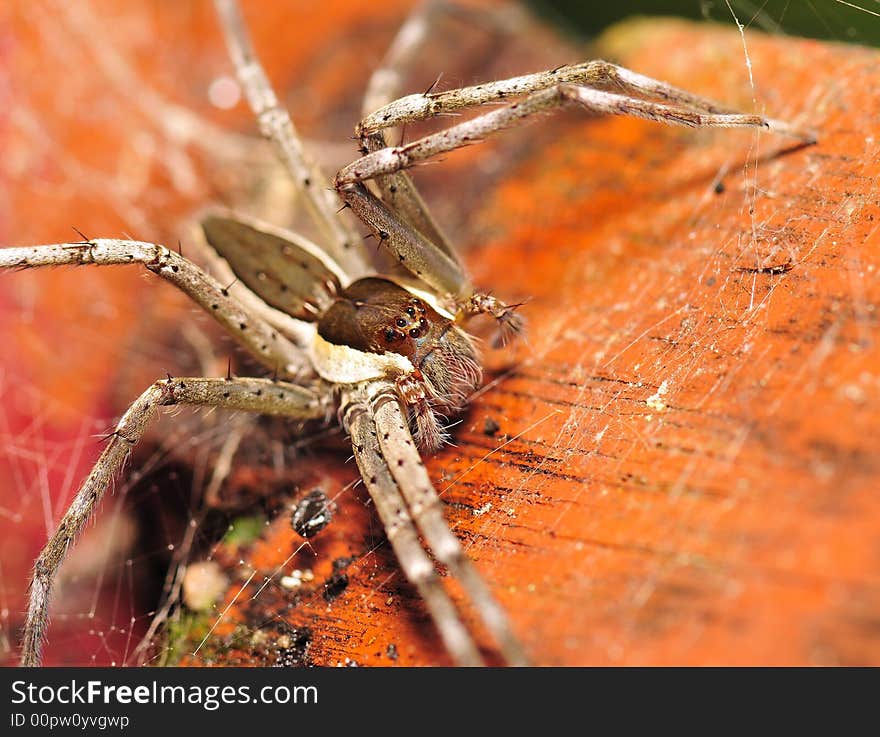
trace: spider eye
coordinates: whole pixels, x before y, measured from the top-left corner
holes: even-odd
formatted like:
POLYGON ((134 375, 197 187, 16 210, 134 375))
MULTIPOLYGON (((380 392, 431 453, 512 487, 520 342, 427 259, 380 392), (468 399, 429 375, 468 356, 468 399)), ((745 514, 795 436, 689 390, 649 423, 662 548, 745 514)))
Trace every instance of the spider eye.
POLYGON ((402 318, 397 318, 396 323, 398 327, 404 327, 407 325, 407 321, 404 318, 400 317, 402 318))
POLYGON ((421 331, 417 328, 413 328, 409 330, 409 335, 413 338, 417 338, 421 336, 421 331))
POLYGON ((398 331, 391 327, 385 329, 384 335, 386 342, 394 342, 403 338, 404 336, 398 331))
POLYGON ((408 307, 406 310, 407 314, 411 317, 415 317, 415 309, 412 307, 408 307))

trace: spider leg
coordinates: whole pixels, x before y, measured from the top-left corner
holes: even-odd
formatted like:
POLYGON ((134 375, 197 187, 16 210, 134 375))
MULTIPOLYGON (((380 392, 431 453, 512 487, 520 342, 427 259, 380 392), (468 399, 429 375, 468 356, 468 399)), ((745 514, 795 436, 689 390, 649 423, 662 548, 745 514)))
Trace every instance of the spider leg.
POLYGON ((362 105, 364 115, 386 105, 396 97, 404 79, 407 70, 429 34, 437 15, 448 8, 448 4, 442 0, 425 0, 417 3, 397 32, 378 67, 373 71, 365 89, 362 105))
POLYGON ((325 418, 328 410, 322 397, 311 390, 294 384, 263 379, 239 378, 233 379, 188 378, 160 380, 150 386, 125 412, 110 437, 107 445, 72 501, 61 521, 35 562, 24 629, 21 664, 27 666, 38 666, 47 623, 50 592, 56 573, 68 550, 113 479, 120 470, 131 449, 141 438, 146 428, 161 406, 189 405, 238 410, 289 417, 303 420, 325 418))
POLYGON ((450 295, 456 299, 465 299, 472 293, 473 289, 461 265, 433 243, 426 236, 407 220, 403 218, 384 202, 370 192, 361 182, 339 185, 339 194, 361 220, 373 229, 382 245, 394 256, 397 261, 414 275, 444 295, 450 295))
POLYGON ((454 260, 384 202, 374 195, 362 183, 338 185, 339 195, 364 222, 372 228, 380 242, 412 274, 447 298, 447 307, 462 321, 479 314, 487 314, 498 320, 499 328, 493 343, 496 347, 523 330, 523 319, 515 312, 516 306, 507 305, 493 296, 475 291, 462 266, 454 260))
MULTIPOLYGON (((398 171, 382 176, 376 177, 374 181, 385 203, 404 220, 425 236, 433 245, 455 263, 459 263, 456 252, 427 207, 422 197, 408 173, 404 171, 398 171)), ((373 152, 386 148, 388 144, 383 131, 366 136, 362 140, 364 152, 373 152)))
POLYGON ((210 475, 210 478, 204 492, 204 506, 209 509, 220 508, 222 504, 220 494, 221 488, 232 473, 234 459, 244 439, 253 432, 256 424, 252 416, 237 416, 229 423, 228 432, 220 449, 210 475))
POLYGON ((236 0, 215 0, 215 7, 240 84, 255 115, 262 135, 273 144, 278 155, 297 184, 305 193, 311 216, 325 236, 329 253, 351 276, 359 276, 366 272, 367 266, 356 245, 361 241, 357 231, 337 215, 339 205, 332 192, 327 190, 325 184, 329 179, 307 154, 288 113, 279 103, 266 74, 255 54, 245 28, 236 0))
MULTIPOLYGON (((373 111, 390 103, 399 92, 407 70, 421 51, 435 21, 442 13, 451 17, 458 16, 467 24, 477 23, 500 35, 513 33, 523 25, 524 13, 513 7, 472 7, 460 6, 441 0, 424 0, 415 7, 398 31, 381 63, 373 72, 368 82, 362 105, 362 116, 368 116, 373 111)), ((380 177, 374 180, 384 202, 402 218, 411 224, 441 250, 455 261, 458 257, 450 242, 427 208, 411 177, 404 170, 380 177)), ((369 153, 387 147, 388 142, 384 131, 376 129, 361 134, 362 152, 369 153)))
MULTIPOLYGON (((66 32, 64 42, 70 44, 70 49, 86 49, 97 64, 108 83, 131 101, 162 135, 182 148, 191 146, 220 157, 228 164, 239 167, 261 166, 266 158, 263 148, 255 145, 255 139, 251 135, 230 131, 187 108, 166 98, 156 89, 150 86, 142 75, 138 75, 115 41, 108 27, 88 3, 74 4, 59 2, 44 8, 34 8, 34 12, 39 14, 41 24, 58 23, 66 32), (137 89, 138 95, 129 96, 132 89, 137 89)), ((344 144, 304 140, 305 146, 339 146, 341 151, 344 144)), ((172 163, 159 161, 170 168, 172 163)))
POLYGON ((136 241, 109 239, 96 239, 88 242, 0 249, 0 268, 24 269, 45 266, 74 265, 115 265, 139 263, 176 286, 197 303, 256 358, 270 369, 285 377, 303 376, 311 373, 310 365, 302 350, 287 339, 271 324, 244 306, 213 278, 187 259, 164 246, 136 241))
MULTIPOLYGON (((402 84, 404 73, 429 35, 431 26, 439 12, 448 9, 448 4, 439 0, 426 0, 415 7, 397 33, 379 67, 374 70, 367 85, 362 105, 362 114, 365 115, 393 100, 402 84)), ((434 219, 408 173, 401 171, 374 179, 384 202, 454 261, 458 264, 458 257, 450 242, 434 219)), ((374 131, 361 137, 362 153, 370 153, 389 146, 385 131, 374 131)))
POLYGON ((500 37, 522 32, 529 24, 528 14, 520 7, 507 5, 496 7, 471 6, 445 0, 422 0, 414 8, 401 26, 379 66, 373 72, 367 84, 361 108, 365 116, 389 103, 398 95, 407 71, 414 62, 438 17, 442 15, 457 19, 469 26, 477 25, 489 32, 500 37))
POLYGON ((501 651, 509 665, 525 666, 529 664, 528 658, 513 632, 505 612, 492 595, 488 587, 464 552, 459 540, 451 531, 444 517, 440 499, 431 482, 415 446, 397 396, 390 391, 373 401, 374 422, 382 431, 377 434, 380 450, 408 506, 411 515, 437 560, 448 567, 452 574, 461 584, 483 622, 500 646, 501 651))
POLYGON ((531 94, 518 101, 402 146, 390 147, 365 155, 342 169, 336 177, 337 188, 364 181, 409 167, 441 154, 479 142, 488 136, 522 122, 535 115, 574 103, 593 113, 611 115, 626 115, 668 124, 692 127, 731 127, 764 128, 791 135, 791 129, 777 127, 784 124, 753 114, 700 112, 681 107, 571 84, 561 84, 531 94))
POLYGON ((345 428, 350 433, 356 461, 370 495, 385 529, 386 535, 407 578, 416 588, 424 601, 447 650, 457 665, 478 666, 484 663, 470 634, 459 616, 454 604, 445 590, 433 563, 419 542, 417 532, 405 501, 382 453, 377 437, 378 431, 370 409, 370 399, 364 390, 356 389, 345 393, 341 410, 345 428))
MULTIPOLYGON (((385 240, 400 262, 410 259, 407 265, 416 275, 435 286, 443 282, 454 287, 459 315, 464 319, 479 314, 489 314, 499 322, 499 328, 493 340, 493 346, 503 345, 512 337, 522 332, 524 325, 522 318, 510 307, 491 295, 476 293, 468 283, 455 250, 429 211, 409 174, 401 170, 371 180, 381 194, 381 198, 391 212, 382 218, 377 203, 369 201, 369 189, 365 195, 339 193, 363 220, 374 227, 381 241, 385 240), (401 220, 411 226, 458 267, 458 273, 449 269, 445 259, 438 257, 435 264, 425 264, 425 268, 412 267, 426 251, 426 243, 412 240, 411 234, 400 239, 399 229, 389 224, 390 219, 401 220), (452 282, 443 279, 446 273, 452 273, 452 282), (387 224, 384 228, 377 224, 380 220, 387 224)), ((368 116, 374 110, 390 103, 402 84, 405 70, 415 58, 429 35, 432 24, 441 13, 460 13, 467 22, 478 22, 501 34, 513 32, 523 18, 510 8, 474 8, 460 7, 438 0, 425 0, 416 6, 398 32, 381 63, 369 80, 362 107, 363 115, 368 116)), ((362 133, 362 153, 372 153, 388 147, 384 129, 362 133)))
MULTIPOLYGON (((607 88, 636 97, 643 96, 695 111, 723 115, 738 115, 739 113, 714 101, 606 61, 594 60, 575 65, 567 65, 551 70, 448 91, 410 95, 390 102, 366 115, 356 128, 358 135, 364 136, 388 127, 442 115, 449 115, 466 108, 502 101, 512 97, 520 97, 566 84, 605 90, 607 88)), ((815 142, 813 134, 798 130, 781 121, 763 119, 774 132, 798 138, 807 143, 815 142)))

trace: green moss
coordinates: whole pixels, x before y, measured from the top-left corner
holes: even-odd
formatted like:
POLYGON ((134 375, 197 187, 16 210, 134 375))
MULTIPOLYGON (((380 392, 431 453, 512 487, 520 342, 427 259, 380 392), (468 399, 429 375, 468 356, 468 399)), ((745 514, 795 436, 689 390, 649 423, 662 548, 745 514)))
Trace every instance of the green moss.
MULTIPOLYGON (((212 613, 195 613, 186 611, 167 621, 164 628, 165 646, 161 650, 162 654, 156 664, 163 667, 177 665, 184 656, 191 654, 209 631, 216 614, 212 613)), ((217 638, 209 638, 209 641, 217 638)))
POLYGON ((231 650, 240 649, 247 652, 254 650, 253 631, 244 626, 238 626, 231 636, 220 637, 215 635, 210 636, 205 639, 217 619, 218 613, 213 611, 208 613, 183 612, 176 618, 168 621, 164 629, 165 637, 165 645, 162 649, 162 656, 154 663, 161 667, 176 666, 198 648, 198 659, 205 664, 215 663, 228 664, 231 650))
POLYGON ((235 547, 239 547, 248 545, 260 537, 265 526, 266 522, 266 518, 260 514, 257 515, 241 516, 234 519, 223 539, 225 544, 235 547))

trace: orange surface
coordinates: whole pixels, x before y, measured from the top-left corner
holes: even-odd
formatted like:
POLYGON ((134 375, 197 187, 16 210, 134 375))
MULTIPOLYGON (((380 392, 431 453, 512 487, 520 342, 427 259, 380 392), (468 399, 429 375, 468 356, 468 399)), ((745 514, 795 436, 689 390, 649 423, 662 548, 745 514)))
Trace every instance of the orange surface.
MULTIPOLYGON (((474 148, 425 171, 440 213, 467 211, 453 222, 476 281, 509 301, 528 299, 529 343, 486 356, 487 381, 446 449, 427 463, 454 529, 509 612, 528 651, 540 664, 880 664, 878 535, 880 523, 875 445, 880 427, 880 358, 876 342, 878 145, 874 135, 877 52, 805 41, 747 35, 756 86, 751 89, 737 32, 663 21, 623 30, 606 42, 627 66, 735 104, 819 130, 820 145, 788 152, 782 139, 741 131, 693 132, 629 120, 586 120, 578 112, 546 119, 500 146, 474 148), (487 418, 501 426, 495 436, 485 433, 487 418)), ((448 664, 422 607, 400 574, 361 488, 342 492, 355 476, 344 449, 315 450, 273 483, 244 457, 235 477, 242 486, 319 485, 338 500, 337 518, 312 544, 289 559, 299 542, 282 514, 252 548, 213 550, 237 579, 241 557, 263 576, 284 565, 314 570, 315 583, 294 593, 272 582, 252 601, 253 582, 214 630, 225 663, 266 662, 265 642, 255 658, 255 630, 277 639, 288 626, 310 628, 312 663, 448 664), (335 558, 352 556, 347 590, 329 604, 320 593, 335 558)), ((53 490, 61 484, 85 415, 106 419, 169 361, 192 362, 167 327, 180 300, 137 320, 162 294, 137 273, 121 286, 88 286, 79 304, 62 291, 65 271, 4 277, 0 328, 29 359, 6 362, 2 399, 7 426, 19 425, 4 462, 20 475, 23 449, 36 447, 53 490), (118 318, 101 322, 101 341, 77 330, 77 346, 59 360, 79 377, 74 388, 59 384, 57 366, 29 357, 66 347, 70 330, 48 320, 60 310, 97 310, 118 318), (105 338, 127 316, 138 324, 127 340, 105 338), (55 423, 51 397, 65 406, 67 425, 55 423), (43 430, 36 432, 29 397, 37 397, 43 430)), ((214 31, 169 46, 186 61, 155 54, 157 29, 129 21, 144 37, 127 49, 149 70, 158 64, 155 86, 189 105, 224 62, 214 31)), ((47 175, 14 191, 4 242, 47 242, 67 236, 57 221, 72 217, 59 194, 75 182, 42 147, 47 175), (61 203, 48 214, 37 193, 61 203)), ((167 175, 153 169, 133 198, 149 226, 138 237, 172 238, 190 211, 210 195, 229 197, 229 185, 200 154, 196 194, 169 193, 167 175)), ((39 546, 41 483, 16 480, 19 498, 5 501, 2 578, 11 638, 24 579, 11 561, 31 558, 39 546)), ((88 166, 114 168, 134 135, 117 131, 141 116, 117 102, 85 105, 72 94, 55 136, 102 127, 88 166)), ((280 21, 253 14, 257 46, 278 72, 296 54, 321 85, 364 85, 325 66, 293 42, 269 44, 280 21)), ((78 656, 101 662, 130 650, 91 633, 80 615, 88 606, 60 602, 49 645, 86 641, 78 656)), ((91 235, 135 227, 112 205, 102 182, 91 204, 73 195, 75 225, 91 235)), ((23 55, 65 52, 20 34, 23 55)), ((27 127, 9 115, 0 134, 13 144, 27 127)), ((320 37, 306 34, 316 49, 345 25, 337 16, 320 37)), ((549 65, 571 60, 571 51, 551 46, 542 51, 549 65)), ((382 48, 389 36, 358 28, 358 40, 382 48)), ((38 27, 32 17, 15 18, 16 34, 38 27)), ((431 79, 446 61, 428 56, 431 79)), ((104 621, 128 622, 106 605, 104 621)), ((227 125, 229 113, 205 112, 227 125)), ((510 60, 509 73, 526 71, 510 60)), ((31 113, 42 103, 28 96, 31 113)))

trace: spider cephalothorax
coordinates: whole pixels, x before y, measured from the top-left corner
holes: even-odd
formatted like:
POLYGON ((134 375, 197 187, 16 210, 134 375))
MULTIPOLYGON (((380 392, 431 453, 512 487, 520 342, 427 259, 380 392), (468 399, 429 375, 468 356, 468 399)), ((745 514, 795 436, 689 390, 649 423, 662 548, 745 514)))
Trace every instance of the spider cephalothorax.
POLYGON ((383 379, 393 381, 403 403, 408 407, 419 447, 427 451, 436 451, 446 439, 443 421, 461 411, 483 376, 473 341, 455 323, 455 317, 434 293, 407 283, 405 277, 367 276, 350 281, 340 265, 305 239, 263 223, 218 213, 203 220, 203 229, 209 245, 228 262, 236 277, 271 305, 316 326, 316 330, 308 335, 305 346, 317 376, 334 385, 347 385, 383 379))
POLYGON ((403 28, 370 85, 368 110, 356 129, 364 155, 337 173, 334 192, 322 184, 330 181, 308 158, 286 111, 282 108, 252 50, 234 0, 214 0, 238 77, 263 134, 273 143, 295 182, 299 183, 322 240, 319 246, 296 234, 225 215, 208 217, 202 225, 215 253, 210 267, 227 285, 166 246, 129 240, 85 239, 79 243, 0 249, 0 268, 21 269, 43 266, 139 264, 178 287, 222 326, 273 379, 248 377, 162 379, 149 386, 120 418, 101 455, 35 563, 24 630, 22 663, 36 666, 48 621, 49 596, 58 570, 71 545, 160 407, 189 405, 327 422, 336 413, 349 435, 357 466, 404 573, 420 594, 448 652, 457 664, 476 665, 485 662, 474 638, 441 580, 436 564, 444 565, 457 581, 508 664, 528 662, 506 616, 444 519, 441 502, 415 446, 434 451, 443 441, 443 417, 460 412, 482 377, 474 344, 459 325, 479 313, 495 317, 504 334, 521 326, 512 306, 474 288, 454 250, 428 212, 405 169, 557 107, 579 106, 597 114, 631 115, 676 125, 768 128, 811 142, 812 136, 761 116, 732 112, 711 101, 600 60, 461 89, 412 95, 393 102, 402 65, 416 54, 427 33, 432 3, 420 4, 403 28), (505 105, 404 145, 388 147, 383 129, 503 100, 505 105), (342 202, 368 227, 386 253, 386 266, 378 274, 369 254, 356 247, 362 235, 339 211, 342 202))
MULTIPOLYGON (((402 399, 410 409, 417 441, 423 450, 436 451, 445 439, 440 419, 461 412, 468 398, 479 385, 482 373, 475 348, 466 333, 454 324, 454 318, 439 305, 431 306, 431 295, 419 296, 387 278, 368 277, 357 280, 339 293, 333 303, 319 319, 316 340, 349 349, 335 352, 335 363, 316 361, 316 371, 323 377, 339 381, 342 366, 350 367, 346 381, 362 381, 387 376, 394 377, 402 399), (362 353, 375 354, 376 362, 363 360, 362 353)), ((316 346, 316 355, 327 355, 327 348, 316 346)))

